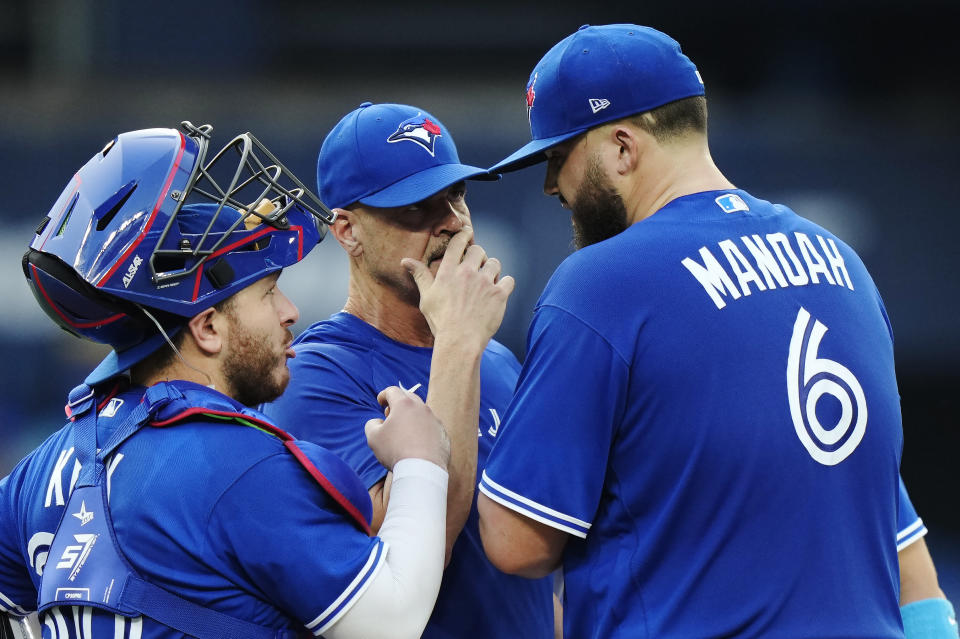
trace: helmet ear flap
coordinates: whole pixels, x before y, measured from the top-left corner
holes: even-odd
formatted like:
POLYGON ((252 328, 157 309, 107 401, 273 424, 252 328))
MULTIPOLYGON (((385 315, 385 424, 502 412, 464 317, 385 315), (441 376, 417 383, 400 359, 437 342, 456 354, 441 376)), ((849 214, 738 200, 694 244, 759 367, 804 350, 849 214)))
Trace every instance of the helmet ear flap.
POLYGON ((116 348, 137 343, 156 331, 142 317, 136 306, 104 294, 87 282, 72 269, 55 256, 29 248, 22 258, 22 267, 31 289, 40 306, 55 323, 71 334, 103 343, 112 343, 116 348))

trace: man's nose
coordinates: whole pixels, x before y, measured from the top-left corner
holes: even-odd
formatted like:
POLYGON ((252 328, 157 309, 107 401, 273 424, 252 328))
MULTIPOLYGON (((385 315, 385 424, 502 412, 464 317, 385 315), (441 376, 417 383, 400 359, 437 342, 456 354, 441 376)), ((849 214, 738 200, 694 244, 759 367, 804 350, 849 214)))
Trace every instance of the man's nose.
POLYGON ((543 190, 544 194, 548 196, 555 196, 559 195, 559 189, 557 183, 557 172, 550 162, 548 162, 544 181, 543 190))
POLYGON ((446 207, 434 229, 434 234, 438 234, 442 232, 458 233, 466 224, 466 218, 451 202, 445 202, 439 206, 446 207))
POLYGON ((280 297, 279 304, 279 312, 282 326, 290 326, 296 323, 299 319, 299 311, 296 305, 281 291, 278 288, 276 292, 280 297))

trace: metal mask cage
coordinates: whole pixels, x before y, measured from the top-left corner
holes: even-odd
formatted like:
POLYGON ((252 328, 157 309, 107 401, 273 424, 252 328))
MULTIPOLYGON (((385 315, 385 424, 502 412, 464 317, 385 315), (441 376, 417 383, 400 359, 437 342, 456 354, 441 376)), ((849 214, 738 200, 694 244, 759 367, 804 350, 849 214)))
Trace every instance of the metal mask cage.
POLYGON ((248 221, 252 217, 254 225, 265 224, 280 230, 289 228, 287 213, 295 207, 311 216, 321 239, 325 236, 327 226, 334 222, 336 215, 318 198, 258 140, 249 132, 238 135, 221 149, 210 161, 205 163, 212 130, 212 125, 195 126, 187 120, 180 124, 186 134, 199 144, 197 161, 183 191, 172 191, 169 196, 177 202, 149 259, 152 280, 157 285, 186 277, 197 271, 209 256, 217 252, 235 230, 250 228, 248 221), (183 237, 175 248, 164 248, 184 205, 203 202, 216 204, 217 208, 199 239, 193 242, 183 237), (213 230, 225 206, 235 209, 242 214, 225 230, 213 230), (159 267, 173 263, 185 266, 168 270, 159 267), (264 200, 269 200, 272 206, 264 206, 264 200), (236 166, 230 161, 235 153, 236 166))

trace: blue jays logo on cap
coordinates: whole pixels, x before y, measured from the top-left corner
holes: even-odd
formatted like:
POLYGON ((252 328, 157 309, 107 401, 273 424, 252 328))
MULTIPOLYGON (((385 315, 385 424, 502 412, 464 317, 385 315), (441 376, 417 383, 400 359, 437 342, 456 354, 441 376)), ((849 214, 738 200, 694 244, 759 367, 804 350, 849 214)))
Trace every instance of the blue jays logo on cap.
POLYGON ((534 88, 538 77, 538 73, 535 73, 533 77, 528 84, 526 88, 525 99, 526 99, 528 122, 529 123, 531 119, 531 111, 535 100, 536 94, 534 88))
POLYGON ((409 141, 414 142, 422 147, 434 156, 436 138, 442 135, 440 127, 428 118, 419 113, 417 115, 401 122, 396 131, 387 138, 387 142, 391 143, 403 141, 409 141))

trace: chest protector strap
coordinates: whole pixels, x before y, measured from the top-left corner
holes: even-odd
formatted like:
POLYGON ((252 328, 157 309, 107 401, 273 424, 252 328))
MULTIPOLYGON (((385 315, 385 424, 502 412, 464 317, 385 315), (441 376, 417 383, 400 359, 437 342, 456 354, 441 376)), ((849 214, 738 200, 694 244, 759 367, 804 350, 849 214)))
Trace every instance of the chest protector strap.
POLYGON ((41 582, 39 608, 41 613, 55 606, 89 606, 126 617, 145 616, 180 632, 201 639, 228 637, 240 639, 294 639, 298 633, 259 626, 201 606, 147 581, 138 575, 119 549, 110 516, 104 460, 121 444, 145 425, 154 409, 169 400, 166 385, 161 384, 148 389, 143 399, 99 449, 97 445, 95 394, 84 384, 71 391, 67 410, 74 421, 74 441, 76 456, 81 468, 76 485, 70 496, 49 551, 41 582))

